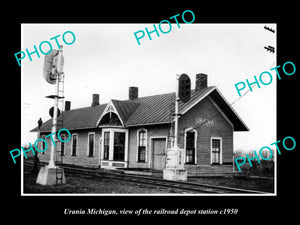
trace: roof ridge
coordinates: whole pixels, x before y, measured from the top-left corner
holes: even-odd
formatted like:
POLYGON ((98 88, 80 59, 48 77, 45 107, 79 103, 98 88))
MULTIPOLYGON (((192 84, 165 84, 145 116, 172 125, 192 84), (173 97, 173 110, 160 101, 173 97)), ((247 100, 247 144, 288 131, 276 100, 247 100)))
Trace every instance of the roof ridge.
MULTIPOLYGON (((166 92, 168 93, 157 94, 145 96, 140 97, 133 100, 128 99, 124 100, 114 99, 110 99, 110 101, 126 102, 133 102, 140 99, 145 98, 157 96, 167 95, 172 94, 176 94, 176 92, 166 92)), ((87 107, 83 107, 74 109, 70 109, 69 111, 74 110, 87 108, 96 107, 96 106, 85 106, 87 107)), ((110 102, 98 105, 97 106, 106 105, 110 102)), ((217 86, 209 86, 206 88, 210 88, 215 87, 217 86)), ((191 91, 196 91, 196 89, 191 89, 191 91)))
POLYGON ((101 104, 94 106, 88 106, 77 108, 71 109, 66 111, 62 111, 65 112, 77 110, 80 110, 89 108, 93 108, 103 106, 109 104, 107 103, 103 103, 105 104, 101 104))
MULTIPOLYGON (((66 116, 64 119, 64 124, 65 128, 71 130, 91 128, 95 128, 99 120, 99 116, 103 113, 108 104, 112 103, 115 107, 119 115, 121 120, 125 123, 125 126, 135 126, 143 124, 156 124, 169 123, 170 108, 174 102, 175 92, 166 92, 168 93, 157 94, 145 96, 138 98, 134 100, 123 100, 111 99, 110 102, 95 106, 88 106, 72 109, 64 112, 66 116)), ((215 86, 210 86, 202 90, 196 91, 195 88, 192 92, 191 98, 189 103, 184 103, 191 106, 195 103, 196 99, 207 93, 214 89, 215 86)), ((47 132, 51 130, 52 122, 52 118, 44 122, 41 128, 41 132, 47 132)), ((181 103, 179 106, 179 110, 183 110, 190 107, 183 107, 181 103)), ((37 127, 35 129, 31 131, 36 131, 37 127)))
POLYGON ((134 100, 133 101, 143 98, 151 97, 158 96, 168 95, 172 94, 176 94, 176 92, 170 92, 168 93, 158 94, 146 96, 140 97, 134 100))
MULTIPOLYGON (((170 92, 166 93, 158 94, 153 95, 145 96, 137 98, 138 99, 142 98, 151 97, 162 95, 175 94, 177 93, 175 92, 170 92)), ((204 89, 210 88, 217 87, 215 86, 209 86, 204 89)), ((196 89, 191 89, 191 91, 196 91, 196 89)), ((135 101, 133 100, 126 100, 129 101, 135 101)), ((205 90, 203 89, 199 91, 205 90)))

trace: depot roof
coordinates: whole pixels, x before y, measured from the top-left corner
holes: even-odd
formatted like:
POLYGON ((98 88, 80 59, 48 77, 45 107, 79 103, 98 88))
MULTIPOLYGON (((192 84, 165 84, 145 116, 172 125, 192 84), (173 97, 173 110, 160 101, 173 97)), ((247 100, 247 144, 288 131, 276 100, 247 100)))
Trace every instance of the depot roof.
MULTIPOLYGON (((69 130, 73 130, 92 129, 101 126, 101 119, 108 111, 109 105, 120 119, 124 127, 142 126, 160 124, 167 124, 172 122, 172 115, 174 112, 175 92, 162 94, 137 98, 133 100, 112 100, 108 103, 95 106, 81 108, 65 111, 58 118, 58 125, 57 129, 65 128, 69 130), (59 124, 63 119, 63 127, 59 124)), ((200 90, 192 90, 190 100, 185 103, 179 102, 179 113, 183 114, 187 112, 197 104, 209 96, 218 106, 233 125, 235 131, 248 131, 249 129, 215 86, 211 86, 200 90)), ((52 119, 48 119, 40 128, 40 132, 51 132, 52 123, 52 119)), ((37 127, 30 131, 35 132, 37 131, 37 127)))

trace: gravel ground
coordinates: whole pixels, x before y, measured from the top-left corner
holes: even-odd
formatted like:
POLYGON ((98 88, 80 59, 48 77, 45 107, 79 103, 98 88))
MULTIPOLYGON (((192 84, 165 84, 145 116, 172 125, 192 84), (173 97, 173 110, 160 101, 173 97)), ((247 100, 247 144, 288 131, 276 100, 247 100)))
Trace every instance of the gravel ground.
MULTIPOLYGON (((85 178, 68 175, 66 177, 66 185, 50 186, 43 186, 35 183, 37 175, 29 173, 24 173, 24 193, 95 193, 99 194, 103 193, 108 194, 120 194, 124 193, 143 194, 147 193, 158 194, 175 193, 174 191, 167 188, 163 188, 147 185, 114 180, 107 179, 97 180, 93 180, 85 178)), ((178 193, 184 193, 179 191, 178 191, 178 193)))
MULTIPOLYGON (((66 178, 67 184, 60 186, 43 186, 36 184, 36 180, 37 174, 33 174, 29 172, 24 172, 24 193, 86 193, 109 194, 153 194, 188 193, 179 190, 175 192, 175 191, 170 189, 147 185, 107 179, 97 180, 92 180, 87 178, 81 177, 77 177, 74 175, 67 175, 66 178)), ((216 185, 255 190, 263 191, 273 193, 274 185, 274 181, 269 179, 224 178, 189 178, 188 181, 216 185)))

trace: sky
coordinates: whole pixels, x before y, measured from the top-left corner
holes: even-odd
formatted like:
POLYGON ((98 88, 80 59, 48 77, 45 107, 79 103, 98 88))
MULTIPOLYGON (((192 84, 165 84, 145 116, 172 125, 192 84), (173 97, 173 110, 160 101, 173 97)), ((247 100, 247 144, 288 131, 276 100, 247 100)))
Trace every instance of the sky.
MULTIPOLYGON (((276 78, 275 71, 269 70, 276 66, 276 55, 266 51, 263 46, 276 46, 276 34, 264 29, 266 25, 276 30, 276 24, 186 24, 181 21, 179 28, 172 22, 172 30, 167 34, 160 33, 159 38, 155 33, 151 33, 152 41, 146 36, 140 40, 139 46, 133 34, 140 30, 153 29, 153 24, 33 24, 21 24, 21 52, 27 48, 30 53, 34 50, 34 45, 38 47, 41 42, 48 41, 52 44, 53 49, 57 49, 55 41, 50 38, 60 35, 57 40, 63 45, 65 81, 64 91, 65 99, 71 101, 71 109, 90 106, 92 101, 92 93, 100 94, 100 104, 108 102, 112 99, 124 100, 128 99, 128 87, 133 86, 139 87, 139 97, 172 92, 176 92, 176 74, 186 73, 190 76, 193 90, 195 86, 195 78, 197 73, 204 73, 208 75, 208 86, 216 86, 229 103, 236 101, 232 106, 249 128, 250 132, 234 132, 234 150, 251 150, 267 146, 276 141, 276 78), (234 85, 239 82, 254 81, 254 76, 258 77, 264 71, 269 71, 273 76, 273 82, 269 85, 253 88, 253 92, 249 92, 237 101, 239 97, 234 85), (65 44, 61 37, 67 31, 72 31, 77 39, 70 45, 65 44)), ((44 98, 45 96, 54 94, 55 86, 46 82, 43 76, 44 55, 40 53, 40 58, 35 54, 31 55, 32 61, 27 56, 21 62, 21 80, 22 84, 21 109, 22 144, 36 141, 36 133, 28 132, 36 126, 40 116, 44 122, 50 119, 48 111, 53 105, 53 99, 44 98)), ((72 41, 71 35, 66 35, 66 41, 72 41)), ((43 50, 47 53, 47 46, 43 44, 43 50)), ((267 76, 263 80, 268 81, 267 76)), ((245 93, 248 89, 240 93, 245 93)))

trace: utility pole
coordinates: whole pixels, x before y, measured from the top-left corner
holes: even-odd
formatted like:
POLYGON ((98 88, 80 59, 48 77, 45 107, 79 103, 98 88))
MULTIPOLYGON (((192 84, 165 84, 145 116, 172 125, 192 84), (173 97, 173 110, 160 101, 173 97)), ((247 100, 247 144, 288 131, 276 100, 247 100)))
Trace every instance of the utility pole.
MULTIPOLYGON (((275 53, 275 48, 274 47, 269 45, 269 46, 266 47, 265 45, 264 48, 265 49, 269 52, 271 53, 275 53)), ((265 29, 273 33, 275 33, 275 30, 269 27, 265 26, 264 25, 264 29, 265 29)))

